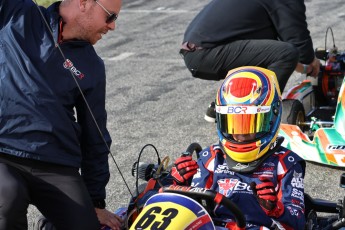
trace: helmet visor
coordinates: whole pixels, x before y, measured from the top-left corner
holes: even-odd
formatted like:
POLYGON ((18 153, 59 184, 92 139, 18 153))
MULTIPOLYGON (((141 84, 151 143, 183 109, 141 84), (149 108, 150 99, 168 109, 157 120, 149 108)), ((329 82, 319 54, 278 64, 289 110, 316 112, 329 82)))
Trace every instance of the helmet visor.
POLYGON ((249 134, 254 133, 265 132, 269 131, 271 127, 272 113, 270 106, 245 106, 237 105, 235 106, 216 106, 216 110, 217 124, 218 128, 222 133, 231 134, 249 134))

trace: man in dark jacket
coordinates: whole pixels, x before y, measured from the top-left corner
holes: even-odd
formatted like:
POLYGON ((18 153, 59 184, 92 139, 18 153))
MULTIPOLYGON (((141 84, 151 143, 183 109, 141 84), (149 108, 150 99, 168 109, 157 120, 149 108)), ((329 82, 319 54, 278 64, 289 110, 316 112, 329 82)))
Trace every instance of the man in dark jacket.
MULTIPOLYGON (((186 65, 194 77, 209 80, 219 80, 224 78, 229 70, 242 66, 258 66, 270 69, 276 73, 281 91, 283 91, 288 79, 294 70, 314 76, 318 75, 320 64, 319 60, 315 58, 312 40, 307 26, 304 0, 255 0, 251 1, 235 0, 228 1, 220 0, 212 0, 190 23, 185 32, 180 53, 182 54, 186 65)), ((211 113, 211 122, 215 121, 214 104, 212 104, 211 113)))
POLYGON ((27 229, 27 209, 30 203, 35 205, 42 214, 51 221, 57 229, 100 229, 101 224, 109 226, 113 229, 120 229, 121 221, 116 215, 105 209, 105 188, 109 179, 108 153, 110 149, 111 139, 106 127, 107 117, 105 107, 105 65, 92 46, 109 31, 115 29, 115 20, 121 8, 121 0, 66 0, 52 4, 48 9, 39 7, 30 0, 0 0, 0 179, 0 229, 27 229))

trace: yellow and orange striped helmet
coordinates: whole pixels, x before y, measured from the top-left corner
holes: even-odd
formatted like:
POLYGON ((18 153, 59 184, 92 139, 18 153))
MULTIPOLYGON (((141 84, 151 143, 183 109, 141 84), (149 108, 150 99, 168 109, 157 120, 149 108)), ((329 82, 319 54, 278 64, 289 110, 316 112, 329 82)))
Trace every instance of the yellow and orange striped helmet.
POLYGON ((281 102, 281 95, 277 79, 275 73, 269 70, 263 68, 251 66, 245 66, 229 71, 218 91, 216 99, 216 111, 217 129, 220 142, 225 152, 232 160, 242 163, 248 163, 257 160, 265 154, 274 143, 277 137, 280 125, 282 109, 281 102), (241 142, 235 140, 232 136, 234 134, 255 134, 255 139, 241 142))

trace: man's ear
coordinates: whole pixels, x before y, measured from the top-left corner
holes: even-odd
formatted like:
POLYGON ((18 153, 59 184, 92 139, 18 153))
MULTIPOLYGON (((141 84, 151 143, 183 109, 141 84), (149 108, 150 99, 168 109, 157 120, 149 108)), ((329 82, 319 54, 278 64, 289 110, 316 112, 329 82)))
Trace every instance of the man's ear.
POLYGON ((79 7, 82 12, 85 12, 87 8, 87 2, 89 1, 85 0, 78 0, 79 2, 79 7))

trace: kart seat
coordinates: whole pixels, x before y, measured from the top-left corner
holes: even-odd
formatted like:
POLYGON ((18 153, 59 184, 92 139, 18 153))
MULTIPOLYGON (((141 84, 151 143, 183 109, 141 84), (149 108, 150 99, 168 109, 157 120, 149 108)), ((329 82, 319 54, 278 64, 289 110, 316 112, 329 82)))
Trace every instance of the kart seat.
POLYGON ((305 216, 309 216, 308 215, 313 209, 315 212, 332 213, 338 213, 337 204, 334 202, 329 201, 327 200, 316 198, 312 198, 309 194, 305 193, 304 195, 305 209, 305 216))

